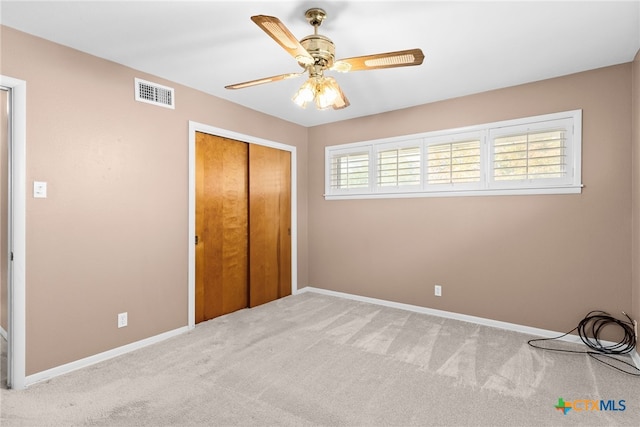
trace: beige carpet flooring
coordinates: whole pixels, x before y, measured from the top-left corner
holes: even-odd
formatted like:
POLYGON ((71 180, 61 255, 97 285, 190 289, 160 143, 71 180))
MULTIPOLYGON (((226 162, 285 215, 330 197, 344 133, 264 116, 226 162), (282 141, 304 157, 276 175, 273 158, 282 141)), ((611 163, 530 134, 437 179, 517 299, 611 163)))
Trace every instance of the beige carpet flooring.
MULTIPOLYGON (((244 310, 200 324, 194 330, 140 350, 32 386, 22 391, 0 390, 1 426, 296 426, 315 425, 338 426, 538 426, 549 425, 640 426, 640 378, 625 375, 581 355, 562 354, 529 348, 528 335, 313 293, 303 293, 251 309, 244 310), (625 411, 569 411, 566 415, 555 408, 559 398, 567 400, 625 400, 625 411)), ((562 347, 581 348, 576 344, 563 343, 562 347)))

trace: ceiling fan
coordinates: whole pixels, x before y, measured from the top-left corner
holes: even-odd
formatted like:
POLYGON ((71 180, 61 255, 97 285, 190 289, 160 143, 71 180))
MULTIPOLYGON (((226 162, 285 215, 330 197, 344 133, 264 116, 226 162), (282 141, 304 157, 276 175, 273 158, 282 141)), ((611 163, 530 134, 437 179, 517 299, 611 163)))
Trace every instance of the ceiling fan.
POLYGON ((304 70, 298 73, 288 73, 225 86, 228 89, 239 89, 301 76, 305 72, 309 74, 309 78, 300 88, 291 100, 304 109, 312 100, 318 109, 341 109, 351 105, 333 77, 323 75, 326 70, 344 72, 419 65, 423 63, 424 55, 421 49, 411 49, 335 60, 335 45, 328 37, 318 34, 318 28, 326 17, 326 12, 319 8, 311 8, 304 13, 308 23, 314 27, 314 34, 304 37, 299 42, 279 19, 275 17, 262 15, 253 16, 250 18, 292 56, 304 70))

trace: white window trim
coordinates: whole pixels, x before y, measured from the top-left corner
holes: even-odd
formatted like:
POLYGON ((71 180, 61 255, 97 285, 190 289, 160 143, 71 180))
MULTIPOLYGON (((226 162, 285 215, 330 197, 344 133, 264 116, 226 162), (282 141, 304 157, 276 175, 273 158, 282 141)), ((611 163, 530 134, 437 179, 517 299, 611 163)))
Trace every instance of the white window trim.
POLYGON ((582 190, 581 158, 582 152, 582 110, 568 111, 444 130, 325 147, 325 200, 389 198, 513 195, 555 194, 579 194, 582 190), (558 120, 571 120, 573 125, 571 139, 567 151, 567 176, 563 182, 538 180, 531 182, 492 181, 493 156, 491 137, 505 134, 504 128, 521 126, 544 129, 544 123, 558 120), (424 176, 426 172, 426 151, 429 144, 461 141, 479 137, 481 144, 481 178, 479 184, 428 185, 424 176), (377 152, 395 146, 400 147, 415 144, 418 139, 422 146, 421 166, 422 182, 420 186, 377 187, 377 152), (347 189, 331 189, 331 159, 332 155, 365 150, 370 150, 369 188, 347 189))

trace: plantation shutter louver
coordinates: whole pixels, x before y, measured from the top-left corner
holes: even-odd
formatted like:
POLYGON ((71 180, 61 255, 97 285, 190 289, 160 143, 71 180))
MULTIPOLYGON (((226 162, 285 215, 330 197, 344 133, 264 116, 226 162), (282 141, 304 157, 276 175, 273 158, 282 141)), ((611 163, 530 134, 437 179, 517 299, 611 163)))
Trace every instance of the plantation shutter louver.
POLYGON ((377 185, 383 187, 413 185, 420 185, 420 177, 421 149, 419 145, 415 147, 397 148, 380 151, 378 153, 377 176, 377 185))
POLYGON ((566 137, 564 129, 555 131, 547 131, 504 136, 495 138, 493 146, 493 179, 497 181, 546 179, 565 178, 567 171, 566 137))
POLYGON ((332 189, 344 189, 365 188, 369 186, 369 151, 363 152, 356 152, 344 154, 337 154, 331 157, 331 173, 330 184, 332 189))
POLYGON ((427 151, 427 184, 444 184, 467 183, 480 182, 480 176, 481 162, 480 155, 480 140, 467 141, 429 145, 427 151))

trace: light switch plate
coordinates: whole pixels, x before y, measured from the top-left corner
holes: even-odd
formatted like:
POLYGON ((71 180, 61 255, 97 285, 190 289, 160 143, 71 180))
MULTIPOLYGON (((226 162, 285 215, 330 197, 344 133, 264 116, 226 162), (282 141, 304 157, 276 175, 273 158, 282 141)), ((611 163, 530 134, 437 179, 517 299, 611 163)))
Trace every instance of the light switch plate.
POLYGON ((34 181, 33 188, 33 197, 36 198, 46 198, 47 196, 47 183, 45 182, 34 181))

